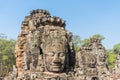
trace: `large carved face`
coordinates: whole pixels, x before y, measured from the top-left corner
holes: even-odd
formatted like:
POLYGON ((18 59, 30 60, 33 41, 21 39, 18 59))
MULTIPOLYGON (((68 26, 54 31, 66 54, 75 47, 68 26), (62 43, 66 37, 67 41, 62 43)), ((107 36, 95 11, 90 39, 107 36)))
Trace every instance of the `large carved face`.
POLYGON ((59 45, 46 46, 46 48, 44 54, 44 59, 46 67, 47 70, 51 72, 55 72, 58 73, 63 71, 65 65, 66 55, 66 51, 65 46, 64 46, 60 44, 61 45, 57 44, 59 45))

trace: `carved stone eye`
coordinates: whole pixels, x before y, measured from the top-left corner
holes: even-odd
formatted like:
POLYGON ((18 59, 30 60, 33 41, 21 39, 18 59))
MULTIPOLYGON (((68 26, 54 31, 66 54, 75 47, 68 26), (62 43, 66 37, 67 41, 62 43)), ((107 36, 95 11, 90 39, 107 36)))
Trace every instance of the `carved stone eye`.
POLYGON ((54 56, 54 53, 52 52, 50 52, 46 55, 50 56, 54 56))
POLYGON ((65 55, 66 54, 62 52, 60 53, 59 54, 60 57, 64 57, 65 55))

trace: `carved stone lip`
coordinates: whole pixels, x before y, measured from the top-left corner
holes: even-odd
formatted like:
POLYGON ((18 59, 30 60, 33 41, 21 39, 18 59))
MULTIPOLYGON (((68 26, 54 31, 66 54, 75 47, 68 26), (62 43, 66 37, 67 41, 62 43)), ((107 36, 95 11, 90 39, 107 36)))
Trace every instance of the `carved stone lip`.
POLYGON ((50 67, 57 68, 61 68, 61 66, 54 65, 53 67, 53 65, 50 67))
POLYGON ((53 64, 50 66, 59 66, 59 67, 63 65, 61 64, 53 64))

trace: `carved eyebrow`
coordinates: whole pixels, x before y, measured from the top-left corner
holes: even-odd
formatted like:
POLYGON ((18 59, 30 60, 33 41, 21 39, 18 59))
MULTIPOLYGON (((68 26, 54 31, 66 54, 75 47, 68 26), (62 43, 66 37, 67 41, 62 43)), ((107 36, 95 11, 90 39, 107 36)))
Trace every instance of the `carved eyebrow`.
POLYGON ((66 54, 64 52, 60 52, 57 54, 66 54))
POLYGON ((49 52, 46 54, 56 54, 53 52, 49 52))
POLYGON ((54 56, 56 54, 52 52, 48 52, 48 53, 45 54, 49 56, 54 56))

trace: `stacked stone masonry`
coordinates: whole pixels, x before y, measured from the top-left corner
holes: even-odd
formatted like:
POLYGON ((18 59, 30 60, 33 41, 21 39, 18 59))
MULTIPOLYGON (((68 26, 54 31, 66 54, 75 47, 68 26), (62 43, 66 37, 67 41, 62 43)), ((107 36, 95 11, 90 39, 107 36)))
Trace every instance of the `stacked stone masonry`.
POLYGON ((36 10, 31 11, 30 15, 25 17, 25 20, 22 22, 21 31, 18 37, 16 44, 15 54, 16 58, 16 64, 13 68, 13 71, 8 75, 10 76, 6 76, 4 80, 120 80, 120 70, 119 72, 120 66, 120 54, 118 54, 116 62, 116 65, 112 72, 110 72, 107 63, 107 58, 105 54, 105 49, 101 43, 102 42, 98 39, 93 39, 89 45, 90 46, 84 46, 80 47, 79 51, 77 52, 74 51, 74 46, 72 42, 72 33, 66 30, 65 27, 66 25, 65 20, 55 16, 51 16, 49 12, 45 10, 38 9, 36 10))

